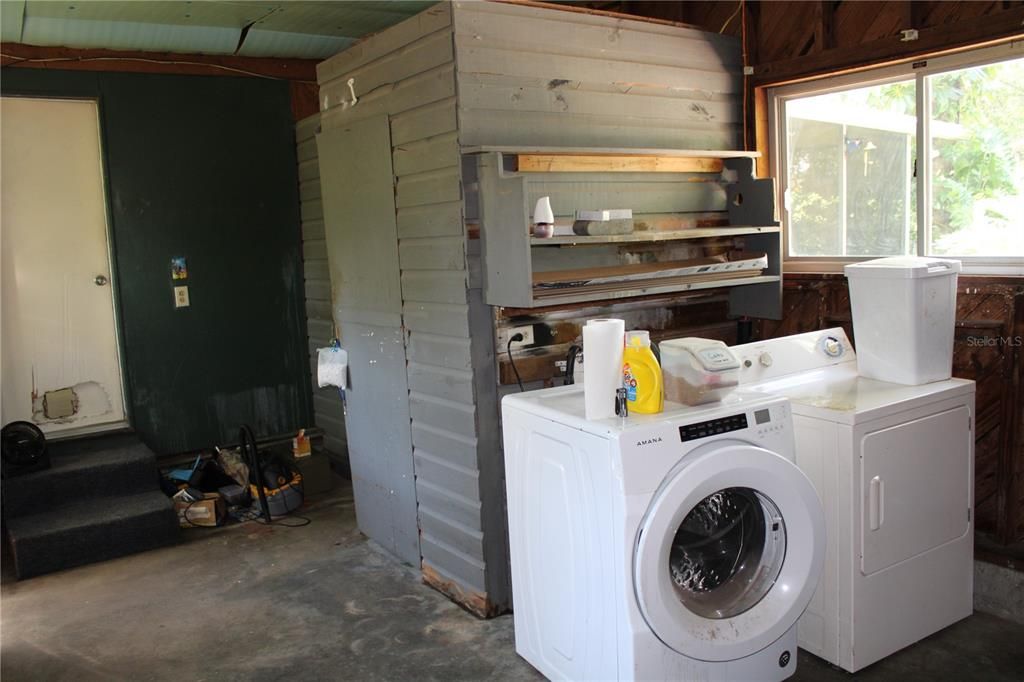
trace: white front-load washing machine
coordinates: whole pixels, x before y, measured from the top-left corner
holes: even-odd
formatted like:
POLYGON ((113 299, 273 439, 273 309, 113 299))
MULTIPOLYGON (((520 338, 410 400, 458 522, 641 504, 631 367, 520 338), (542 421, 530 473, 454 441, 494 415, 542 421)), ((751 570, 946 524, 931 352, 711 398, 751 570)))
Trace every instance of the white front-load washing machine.
POLYGON ((817 586, 825 549, 822 509, 811 482, 795 465, 790 409, 786 399, 736 392, 720 403, 689 408, 668 402, 663 413, 586 421, 582 386, 569 386, 507 396, 502 405, 516 651, 550 679, 589 680, 637 679, 656 680, 775 681, 794 673, 797 657, 795 625, 817 586))
POLYGON ((799 646, 853 673, 973 613, 974 381, 951 379, 912 386, 859 377, 856 354, 842 329, 836 328, 761 341, 732 348, 741 361, 740 388, 790 399, 796 440, 796 464, 811 478, 823 503, 828 543, 821 583, 798 627, 799 646))

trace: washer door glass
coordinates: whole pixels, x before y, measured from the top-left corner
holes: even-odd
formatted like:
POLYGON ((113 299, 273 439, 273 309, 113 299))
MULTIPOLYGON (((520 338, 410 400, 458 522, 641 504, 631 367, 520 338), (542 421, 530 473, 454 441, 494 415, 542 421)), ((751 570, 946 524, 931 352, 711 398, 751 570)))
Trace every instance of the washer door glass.
POLYGON ((706 497, 690 510, 676 531, 669 554, 668 567, 675 592, 682 605, 699 616, 712 619, 731 618, 752 608, 769 592, 780 574, 786 553, 786 531, 782 516, 773 502, 760 492, 746 487, 733 487, 720 490, 706 497))

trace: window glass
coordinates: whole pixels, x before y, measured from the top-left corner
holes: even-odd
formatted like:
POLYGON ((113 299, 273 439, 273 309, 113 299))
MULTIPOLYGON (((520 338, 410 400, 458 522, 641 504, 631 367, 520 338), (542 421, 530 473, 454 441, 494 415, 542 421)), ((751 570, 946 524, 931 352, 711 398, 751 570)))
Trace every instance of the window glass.
POLYGON ((916 152, 915 81, 909 80, 787 100, 785 108, 785 128, 787 135, 786 200, 790 254, 796 256, 876 256, 911 254, 916 240, 912 170, 916 152))
POLYGON ((702 617, 716 619, 734 617, 752 608, 771 590, 781 571, 786 549, 786 529, 778 509, 767 497, 749 488, 735 487, 718 491, 700 501, 685 517, 672 540, 669 559, 669 576, 676 594, 683 606, 702 617))
POLYGON ((930 254, 957 256, 1024 256, 1024 58, 947 72, 927 77, 929 91, 930 167, 932 192, 930 254))

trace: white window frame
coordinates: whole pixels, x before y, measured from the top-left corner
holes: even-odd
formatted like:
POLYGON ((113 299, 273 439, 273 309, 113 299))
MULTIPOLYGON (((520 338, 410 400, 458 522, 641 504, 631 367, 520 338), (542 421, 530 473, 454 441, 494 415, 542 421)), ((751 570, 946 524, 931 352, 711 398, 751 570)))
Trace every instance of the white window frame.
MULTIPOLYGON (((918 173, 917 212, 918 219, 917 254, 924 255, 930 242, 932 220, 930 194, 931 190, 929 121, 930 87, 925 76, 1024 57, 1024 42, 1017 41, 993 47, 979 48, 950 55, 906 61, 896 65, 874 68, 838 76, 829 76, 793 84, 768 88, 768 136, 772 177, 777 179, 777 209, 783 224, 783 253, 785 270, 791 272, 842 272, 845 264, 866 260, 874 257, 860 257, 792 256, 789 251, 788 213, 784 201, 787 190, 787 149, 785 133, 785 105, 788 100, 857 88, 915 79, 917 130, 916 168, 930 171, 918 173)), ((1024 257, 1005 257, 949 256, 963 262, 963 273, 994 275, 1024 275, 1024 257)))

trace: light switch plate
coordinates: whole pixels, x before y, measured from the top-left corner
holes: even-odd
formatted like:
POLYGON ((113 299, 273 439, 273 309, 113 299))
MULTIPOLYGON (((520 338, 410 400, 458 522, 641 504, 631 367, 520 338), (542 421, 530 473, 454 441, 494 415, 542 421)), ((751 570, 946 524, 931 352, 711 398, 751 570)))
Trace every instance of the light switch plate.
POLYGON ((188 286, 174 286, 174 294, 175 308, 189 307, 190 305, 188 286))

